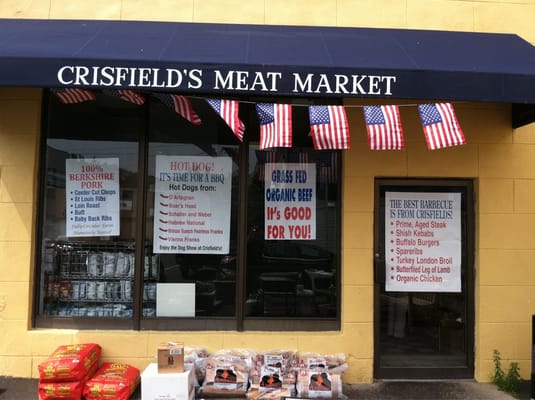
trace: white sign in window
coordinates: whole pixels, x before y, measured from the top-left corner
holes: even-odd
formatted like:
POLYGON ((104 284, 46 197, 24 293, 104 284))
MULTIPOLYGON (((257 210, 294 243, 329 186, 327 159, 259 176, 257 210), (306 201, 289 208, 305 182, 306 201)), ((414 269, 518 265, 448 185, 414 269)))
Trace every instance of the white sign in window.
POLYGON ((66 236, 71 237, 108 236, 116 236, 120 234, 119 194, 119 158, 99 158, 97 159, 66 159, 66 236))
POLYGON ((385 192, 385 248, 386 254, 385 291, 416 292, 461 292, 461 193, 385 192))
POLYGON ((316 166, 312 163, 265 163, 265 194, 264 198, 265 212, 265 223, 264 236, 265 240, 316 240, 316 166))
POLYGON ((154 212, 154 230, 153 249, 154 253, 220 254, 229 254, 231 200, 232 174, 232 159, 228 157, 178 156, 161 156, 156 156, 156 162, 154 212))
POLYGON ((195 283, 156 283, 156 317, 195 317, 195 283))

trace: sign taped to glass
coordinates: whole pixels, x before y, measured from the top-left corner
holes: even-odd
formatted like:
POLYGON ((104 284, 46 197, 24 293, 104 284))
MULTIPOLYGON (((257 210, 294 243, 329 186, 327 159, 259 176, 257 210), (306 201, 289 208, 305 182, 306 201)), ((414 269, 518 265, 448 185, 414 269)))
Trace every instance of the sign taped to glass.
POLYGON ((119 200, 119 158, 100 158, 96 159, 66 159, 66 235, 70 237, 115 236, 120 235, 119 200))
POLYGON ((461 292, 461 193, 435 193, 385 192, 385 223, 386 291, 421 292, 461 292))
POLYGON ((265 226, 264 239, 269 240, 316 240, 316 166, 312 163, 266 163, 265 168, 265 197, 264 201, 265 209, 265 226))
POLYGON ((228 254, 229 250, 232 173, 232 159, 228 157, 178 156, 160 156, 156 156, 154 228, 153 248, 155 253, 216 254, 228 254))

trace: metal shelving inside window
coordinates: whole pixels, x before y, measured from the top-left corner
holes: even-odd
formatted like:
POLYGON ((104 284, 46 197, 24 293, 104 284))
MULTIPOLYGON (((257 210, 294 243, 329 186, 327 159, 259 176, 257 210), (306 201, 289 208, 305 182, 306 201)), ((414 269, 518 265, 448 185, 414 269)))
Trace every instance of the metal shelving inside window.
POLYGON ((64 241, 48 243, 45 250, 44 269, 46 277, 45 284, 45 299, 44 310, 47 315, 52 315, 74 317, 119 317, 132 318, 133 290, 133 283, 135 267, 135 257, 133 243, 129 242, 100 243, 96 242, 72 242, 64 241))

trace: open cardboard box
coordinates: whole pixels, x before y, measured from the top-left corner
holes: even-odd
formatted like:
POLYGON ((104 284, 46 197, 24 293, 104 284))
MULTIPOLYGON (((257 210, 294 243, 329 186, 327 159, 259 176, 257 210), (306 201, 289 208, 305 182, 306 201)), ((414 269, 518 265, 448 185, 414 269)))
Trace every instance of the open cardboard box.
POLYGON ((158 373, 180 373, 184 372, 184 342, 176 342, 170 341, 165 343, 159 343, 157 351, 157 357, 158 373))

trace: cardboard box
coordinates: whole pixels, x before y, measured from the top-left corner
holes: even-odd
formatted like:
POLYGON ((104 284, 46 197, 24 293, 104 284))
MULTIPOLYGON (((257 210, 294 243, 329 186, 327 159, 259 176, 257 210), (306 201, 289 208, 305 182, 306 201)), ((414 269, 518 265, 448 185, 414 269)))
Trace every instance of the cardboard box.
POLYGON ((157 354, 157 365, 158 373, 180 373, 184 372, 184 344, 181 342, 169 342, 165 343, 161 343, 158 347, 157 354))
POLYGON ((172 373, 158 374, 158 367, 156 363, 150 363, 141 375, 141 400, 193 400, 195 397, 195 392, 193 371, 187 371, 180 373, 172 373))

